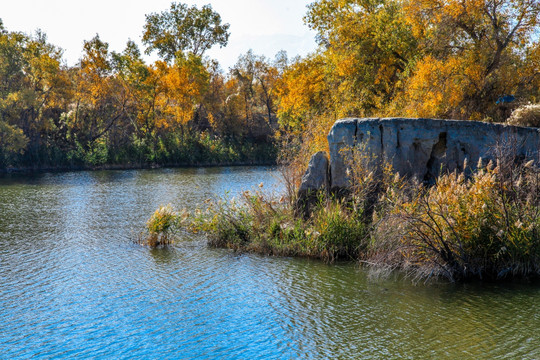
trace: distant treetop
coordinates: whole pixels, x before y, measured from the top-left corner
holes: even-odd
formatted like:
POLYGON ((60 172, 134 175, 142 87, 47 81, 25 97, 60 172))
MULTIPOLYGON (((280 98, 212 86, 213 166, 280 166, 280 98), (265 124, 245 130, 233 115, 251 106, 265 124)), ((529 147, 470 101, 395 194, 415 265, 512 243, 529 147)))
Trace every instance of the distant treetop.
POLYGON ((223 47, 227 45, 230 33, 228 31, 230 24, 222 24, 221 17, 217 12, 213 11, 211 5, 204 5, 200 10, 195 6, 188 7, 186 4, 172 2, 169 10, 159 13, 153 13, 146 16, 146 22, 144 26, 143 43, 147 46, 146 53, 149 54, 156 50, 158 51, 158 55, 166 61, 170 61, 178 57, 182 53, 188 52, 201 57, 205 51, 217 44, 223 47))

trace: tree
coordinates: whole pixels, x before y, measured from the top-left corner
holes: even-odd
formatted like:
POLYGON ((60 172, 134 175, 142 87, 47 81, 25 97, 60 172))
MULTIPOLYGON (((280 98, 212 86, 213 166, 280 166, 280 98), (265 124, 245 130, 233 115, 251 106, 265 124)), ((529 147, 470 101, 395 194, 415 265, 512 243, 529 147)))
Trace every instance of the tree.
POLYGON ((108 49, 108 43, 103 41, 97 35, 90 40, 84 42, 84 53, 79 66, 75 72, 74 81, 76 85, 76 101, 70 122, 72 131, 80 145, 87 150, 95 151, 96 147, 103 148, 108 140, 110 132, 115 129, 121 129, 118 125, 119 120, 125 116, 127 98, 122 86, 114 76, 111 54, 108 49))
POLYGON ((39 30, 32 36, 16 32, 8 32, 0 26, 0 123, 0 152, 4 153, 4 157, 25 152, 26 157, 34 163, 40 163, 44 151, 60 130, 59 118, 61 113, 65 111, 71 95, 71 88, 67 78, 66 71, 60 66, 62 53, 60 49, 48 43, 45 35, 39 30))
POLYGON ((502 122, 508 115, 507 109, 496 104, 498 98, 506 94, 515 94, 521 102, 536 101, 539 72, 537 52, 540 15, 540 2, 536 0, 318 0, 310 5, 305 21, 317 34, 324 71, 324 81, 334 97, 332 107, 338 110, 338 116, 404 116, 436 117, 479 120, 487 118, 502 122))
POLYGON ((28 142, 28 138, 24 134, 21 129, 15 126, 11 126, 1 119, 0 120, 0 165, 3 166, 8 165, 12 162, 11 157, 15 155, 23 153, 23 152, 26 147, 28 142))
POLYGON ((237 63, 230 70, 230 76, 236 87, 236 92, 233 96, 238 98, 242 102, 244 111, 243 117, 249 126, 251 135, 257 133, 257 137, 266 136, 272 132, 271 127, 275 119, 276 105, 275 107, 276 99, 275 88, 280 75, 278 68, 275 66, 264 56, 255 55, 251 49, 244 55, 239 56, 237 63))
POLYGON ((307 128, 311 119, 321 117, 327 117, 329 122, 335 121, 338 115, 333 112, 334 110, 330 86, 326 72, 325 57, 320 53, 311 55, 303 59, 298 59, 287 68, 278 82, 276 90, 279 102, 278 113, 281 129, 286 133, 296 136, 301 136, 307 128))
POLYGON ((488 116, 501 122, 506 116, 498 112, 496 100, 504 94, 518 94, 525 98, 525 89, 538 77, 537 66, 530 66, 529 62, 534 60, 534 50, 539 44, 534 42, 540 19, 540 1, 533 0, 407 0, 404 7, 405 13, 419 43, 419 53, 416 61, 411 68, 411 74, 405 83, 403 104, 410 115, 450 117, 479 120, 488 116))
POLYGON ((399 83, 409 64, 416 54, 417 41, 413 36, 403 12, 400 0, 320 0, 309 5, 309 11, 305 18, 306 23, 317 32, 317 38, 321 48, 326 70, 325 78, 336 96, 335 107, 340 109, 340 116, 368 116, 382 113, 395 96, 399 83))
POLYGON ((146 65, 142 59, 140 51, 138 47, 133 41, 129 40, 126 45, 125 50, 121 53, 112 52, 112 66, 114 70, 116 79, 120 84, 122 89, 121 93, 125 94, 126 99, 126 115, 129 120, 130 125, 134 126, 135 134, 139 139, 148 139, 153 135, 153 131, 155 127, 155 107, 156 101, 158 80, 153 69, 146 65))
POLYGON ((28 139, 21 128, 23 125, 19 118, 21 108, 19 104, 24 92, 24 82, 25 78, 22 70, 24 62, 24 44, 27 40, 27 37, 19 33, 9 33, 0 25, 0 165, 5 165, 9 162, 7 158, 24 151, 28 143, 28 139))
POLYGON ((185 4, 172 2, 169 11, 164 11, 159 14, 155 13, 146 16, 146 22, 144 26, 143 43, 147 46, 146 53, 149 54, 157 50, 160 57, 169 62, 177 57, 179 53, 190 52, 197 56, 202 57, 205 51, 217 44, 221 47, 226 46, 229 38, 229 24, 222 24, 220 15, 212 9, 211 5, 205 5, 200 10, 195 6, 189 7, 185 4))
POLYGON ((163 61, 157 61, 152 67, 153 76, 157 79, 157 83, 155 103, 155 119, 156 127, 164 131, 173 132, 179 129, 182 141, 189 124, 194 120, 208 87, 209 74, 200 57, 190 54, 187 58, 181 57, 177 59, 175 63, 171 65, 163 61))

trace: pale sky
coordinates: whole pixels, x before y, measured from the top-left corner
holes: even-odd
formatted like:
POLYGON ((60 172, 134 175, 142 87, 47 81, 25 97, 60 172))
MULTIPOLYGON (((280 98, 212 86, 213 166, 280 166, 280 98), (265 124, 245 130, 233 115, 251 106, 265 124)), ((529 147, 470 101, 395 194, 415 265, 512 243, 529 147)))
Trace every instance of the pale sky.
MULTIPOLYGON (((7 30, 32 33, 38 28, 46 33, 50 42, 64 49, 64 58, 69 65, 74 65, 81 57, 83 41, 91 39, 98 32, 101 39, 109 43, 109 50, 119 52, 123 50, 128 39, 135 40, 144 51, 141 40, 146 14, 170 9, 171 0, 9 0, 0 0, 0 16, 7 30)), ((182 2, 200 7, 209 3, 222 16, 222 22, 230 24, 230 33, 229 44, 224 48, 214 47, 206 54, 218 60, 225 71, 235 63, 240 54, 245 54, 250 48, 258 55, 264 55, 272 59, 279 50, 286 50, 290 58, 299 55, 303 56, 317 48, 313 32, 304 24, 302 19, 307 10, 306 6, 314 0, 187 0, 182 2)))

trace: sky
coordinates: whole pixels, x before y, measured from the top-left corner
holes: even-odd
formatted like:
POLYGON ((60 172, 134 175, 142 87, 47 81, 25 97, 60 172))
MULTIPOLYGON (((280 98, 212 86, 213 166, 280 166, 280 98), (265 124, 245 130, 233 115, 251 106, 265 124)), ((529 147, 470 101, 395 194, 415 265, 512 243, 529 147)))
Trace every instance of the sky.
MULTIPOLYGON (((103 41, 109 42, 109 50, 119 52, 123 50, 128 39, 135 41, 144 50, 141 40, 146 14, 163 11, 170 8, 171 0, 39 0, 0 0, 0 16, 7 31, 19 31, 29 34, 34 33, 36 29, 41 29, 48 37, 49 42, 64 49, 64 58, 70 66, 76 64, 82 55, 83 41, 93 38, 98 33, 103 41)), ((221 16, 223 23, 229 23, 231 33, 227 47, 221 49, 217 45, 206 54, 218 60, 225 71, 236 63, 237 57, 251 49, 258 55, 264 55, 272 59, 279 50, 286 50, 290 58, 299 55, 303 56, 316 49, 315 34, 302 22, 308 8, 306 7, 312 0, 184 0, 185 4, 201 6, 209 3, 221 16)), ((157 57, 147 57, 147 61, 154 61, 157 57)))

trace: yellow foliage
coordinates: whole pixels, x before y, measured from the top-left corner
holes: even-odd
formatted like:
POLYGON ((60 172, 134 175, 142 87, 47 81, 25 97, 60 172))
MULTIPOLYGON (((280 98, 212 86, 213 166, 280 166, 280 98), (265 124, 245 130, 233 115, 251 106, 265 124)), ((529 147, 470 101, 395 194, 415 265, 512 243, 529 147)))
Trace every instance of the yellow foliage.
POLYGON ((536 1, 506 0, 501 1, 487 0, 404 0, 403 5, 405 16, 419 42, 419 53, 411 68, 410 76, 406 79, 403 93, 398 95, 399 103, 407 107, 406 113, 413 116, 452 117, 460 119, 481 119, 489 116, 502 122, 504 115, 497 112, 494 100, 503 95, 516 93, 518 89, 527 86, 527 74, 531 74, 523 60, 524 49, 532 49, 531 36, 537 27, 540 16, 540 4, 536 1))
POLYGON ((22 153, 26 147, 29 141, 27 137, 23 132, 23 131, 15 126, 11 126, 3 121, 0 121, 0 152, 4 152, 7 154, 11 154, 22 153))
POLYGON ((459 105, 465 96, 469 80, 465 73, 465 65, 462 59, 455 57, 450 58, 445 61, 436 59, 429 54, 417 64, 414 73, 408 80, 405 94, 406 98, 405 102, 408 106, 404 107, 404 114, 413 117, 435 117, 453 113, 455 117, 455 110, 459 109, 459 105))
POLYGON ((300 61, 295 62, 283 75, 276 90, 279 98, 278 113, 281 123, 292 135, 299 135, 305 130, 308 118, 327 111, 330 104, 328 100, 330 96, 325 78, 326 74, 324 61, 320 55, 314 55, 300 61))
MULTIPOLYGON (((538 44, 532 43, 532 36, 537 29, 540 16, 540 3, 536 1, 508 0, 379 0, 367 1, 345 0, 320 0, 311 4, 305 19, 309 26, 318 32, 321 49, 317 58, 323 81, 311 81, 326 90, 326 111, 320 111, 317 104, 310 104, 302 96, 313 100, 313 95, 300 76, 284 77, 284 93, 281 110, 284 118, 292 114, 302 118, 307 114, 334 116, 413 116, 480 120, 486 118, 501 122, 509 115, 494 104, 498 98, 506 94, 527 94, 529 101, 535 101, 538 96, 538 44)), ((309 74, 309 69, 300 71, 309 74)))
POLYGON ((159 115, 156 119, 156 125, 160 128, 166 129, 184 125, 193 119, 197 104, 199 104, 206 89, 206 78, 207 74, 200 63, 195 63, 188 61, 178 63, 171 65, 163 61, 158 61, 154 64, 153 71, 158 79, 157 86, 156 106, 159 115))

